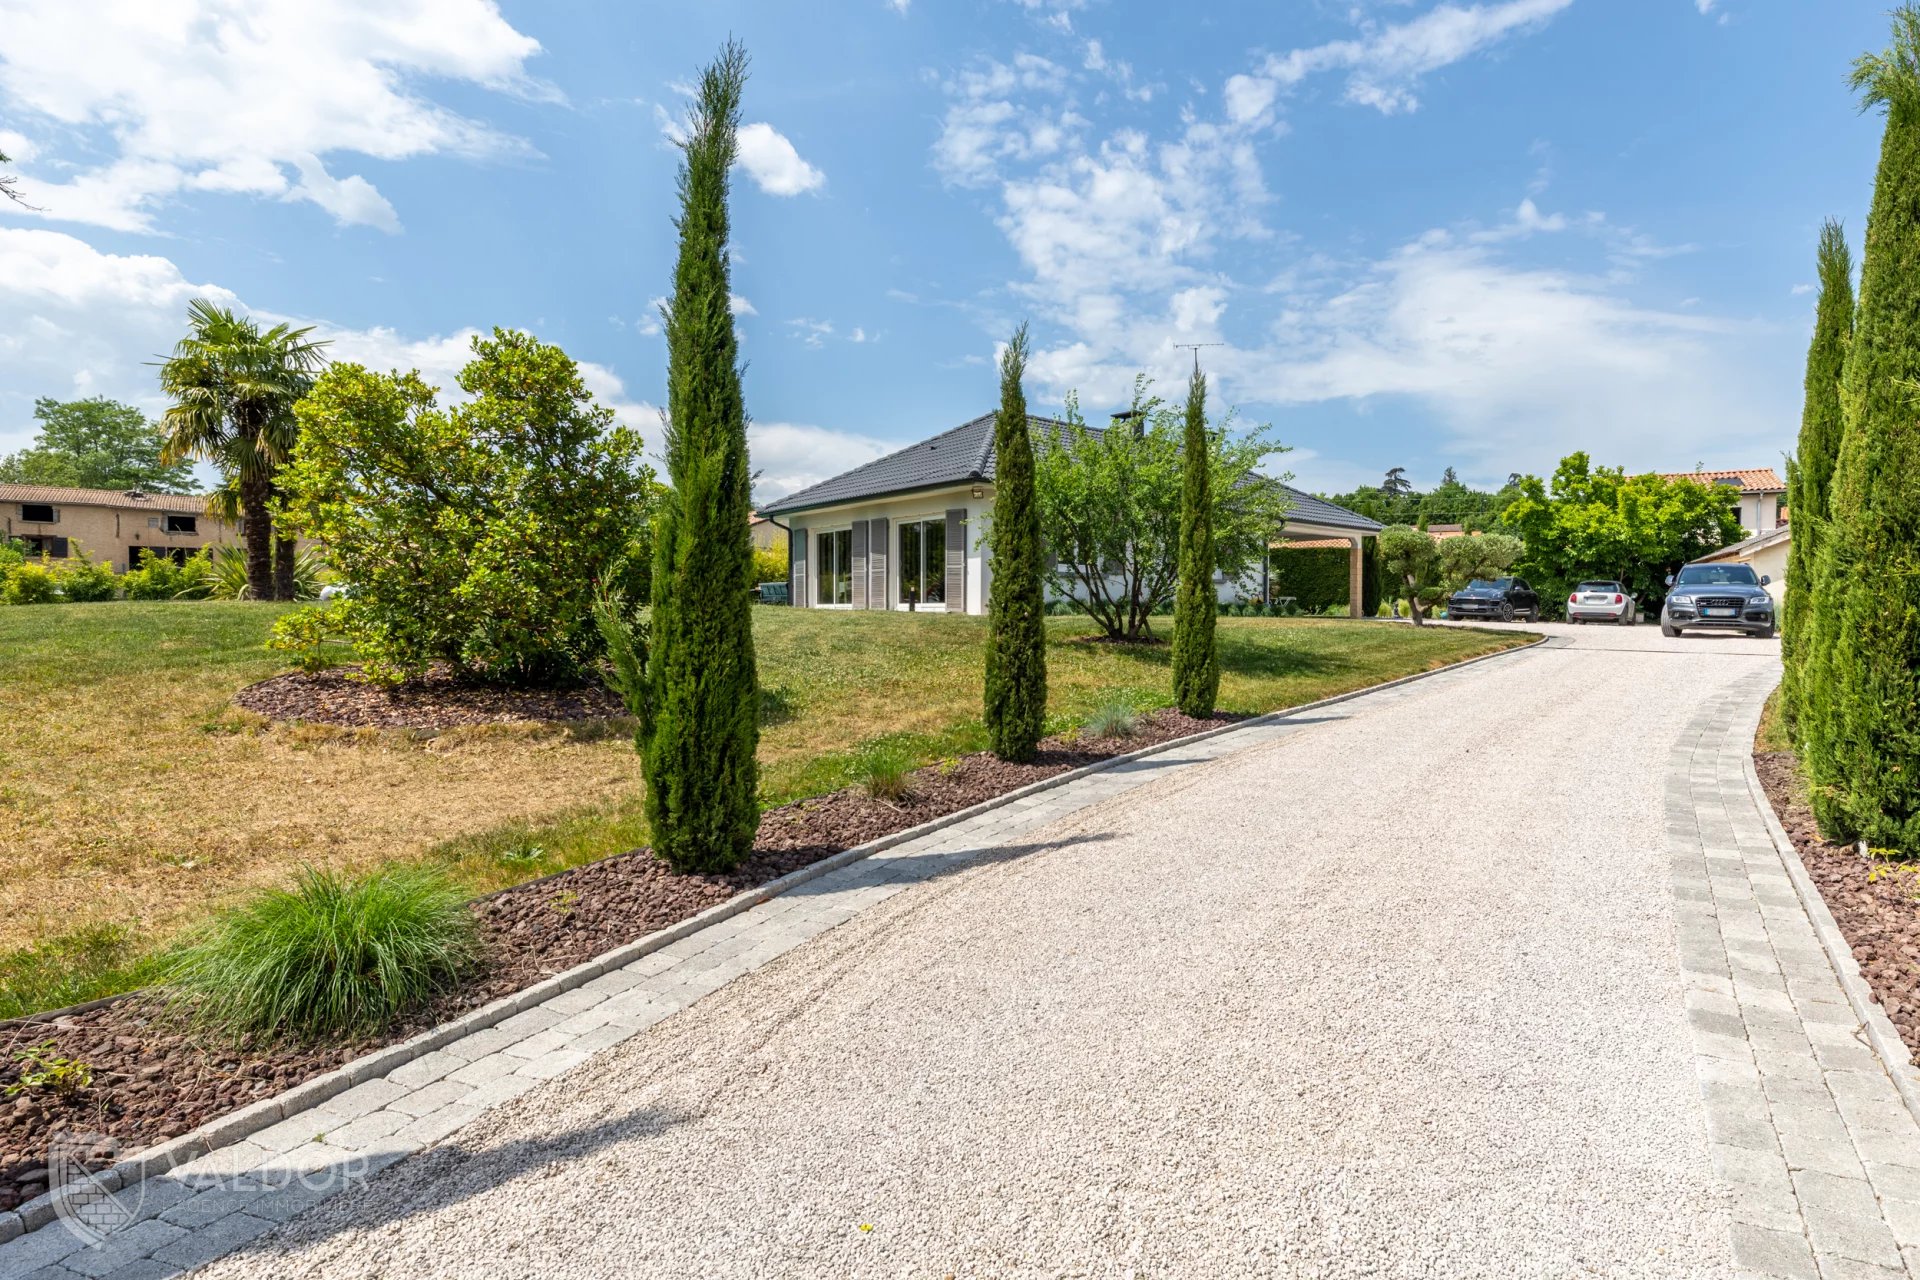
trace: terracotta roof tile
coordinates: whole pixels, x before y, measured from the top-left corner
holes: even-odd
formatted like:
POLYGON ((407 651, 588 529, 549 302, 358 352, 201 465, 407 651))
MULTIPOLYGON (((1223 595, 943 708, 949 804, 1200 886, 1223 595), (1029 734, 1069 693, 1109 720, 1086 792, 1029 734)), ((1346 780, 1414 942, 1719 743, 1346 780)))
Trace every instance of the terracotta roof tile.
POLYGON ((154 493, 143 493, 137 498, 130 495, 130 491, 89 489, 7 483, 0 483, 0 503, 47 503, 56 505, 95 506, 156 512, 203 514, 207 509, 207 497, 203 495, 185 495, 154 493))
POLYGON ((1686 479, 1709 485, 1714 484, 1723 478, 1737 479, 1743 492, 1761 492, 1784 491, 1786 487, 1772 468, 1706 470, 1687 473, 1662 473, 1663 478, 1671 480, 1686 479))

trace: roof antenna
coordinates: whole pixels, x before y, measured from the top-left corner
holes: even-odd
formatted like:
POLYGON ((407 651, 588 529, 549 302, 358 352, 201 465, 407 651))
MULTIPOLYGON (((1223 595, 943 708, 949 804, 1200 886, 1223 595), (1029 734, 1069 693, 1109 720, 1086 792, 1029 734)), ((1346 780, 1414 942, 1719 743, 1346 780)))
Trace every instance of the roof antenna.
POLYGON ((1177 349, 1191 349, 1194 353, 1194 372, 1199 373, 1198 354, 1199 349, 1206 347, 1219 347, 1227 345, 1223 342, 1214 342, 1212 343, 1198 343, 1174 344, 1177 349))

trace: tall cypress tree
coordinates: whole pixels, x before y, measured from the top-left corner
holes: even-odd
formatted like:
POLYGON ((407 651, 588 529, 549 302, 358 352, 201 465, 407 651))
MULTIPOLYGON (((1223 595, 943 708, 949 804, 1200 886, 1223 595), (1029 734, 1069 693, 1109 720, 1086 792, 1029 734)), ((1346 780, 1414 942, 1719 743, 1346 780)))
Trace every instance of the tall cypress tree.
POLYGON ((1920 185, 1920 8, 1908 3, 1893 13, 1893 42, 1884 53, 1861 57, 1852 80, 1867 106, 1884 106, 1887 116, 1863 256, 1858 315, 1845 375, 1845 424, 1830 496, 1830 517, 1820 548, 1819 609, 1836 610, 1829 690, 1835 712, 1832 769, 1814 788, 1816 816, 1834 833, 1865 838, 1869 843, 1920 854, 1920 413, 1915 406, 1920 383, 1920 185))
POLYGON ((702 75, 689 117, 678 184, 681 210, 673 297, 662 311, 669 356, 665 459, 671 486, 656 532, 651 628, 641 738, 654 850, 678 870, 724 872, 748 856, 758 824, 756 759, 759 701, 748 588, 752 558, 748 524, 751 503, 745 407, 731 306, 728 195, 747 61, 743 47, 731 41, 702 75))
POLYGON ((1178 708, 1193 718, 1210 716, 1215 708, 1219 682, 1216 628, 1218 606, 1212 580, 1215 558, 1210 473, 1211 453, 1205 418, 1206 378, 1195 363, 1186 407, 1172 663, 1173 692, 1178 708))
POLYGON ((1000 364, 1001 400, 995 423, 995 498, 990 540, 991 564, 985 668, 985 721, 992 751, 1004 761, 1031 761, 1043 731, 1047 694, 1040 524, 1029 422, 1022 383, 1028 352, 1027 328, 1023 323, 1003 350, 1000 364))
POLYGON ((1829 494, 1843 428, 1841 380, 1853 327, 1854 305, 1851 256, 1840 223, 1829 219, 1821 230, 1817 255, 1819 290, 1813 335, 1807 359, 1803 416, 1795 454, 1788 462, 1788 502, 1791 526, 1782 629, 1783 676, 1782 707, 1796 744, 1805 754, 1812 738, 1821 740, 1812 750, 1825 751, 1822 731, 1811 723, 1806 711, 1810 670, 1829 646, 1811 644, 1814 631, 1813 603, 1818 544, 1829 513, 1829 494))

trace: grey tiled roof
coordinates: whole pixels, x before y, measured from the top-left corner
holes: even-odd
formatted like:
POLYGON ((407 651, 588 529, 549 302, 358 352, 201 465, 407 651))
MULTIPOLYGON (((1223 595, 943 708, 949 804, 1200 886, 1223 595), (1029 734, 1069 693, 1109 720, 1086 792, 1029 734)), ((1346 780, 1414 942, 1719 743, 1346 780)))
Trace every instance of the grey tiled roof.
POLYGON ((1283 484, 1292 504, 1288 519, 1318 525, 1352 529, 1358 532, 1369 533, 1379 531, 1382 527, 1379 523, 1359 514, 1283 484))
MULTIPOLYGON (((761 507, 763 514, 778 514, 884 495, 992 479, 994 472, 994 414, 989 413, 935 436, 855 468, 761 507)), ((1054 420, 1035 417, 1029 421, 1042 427, 1057 425, 1054 420)))
MULTIPOLYGON (((759 507, 761 514, 779 515, 902 493, 994 479, 994 414, 989 413, 920 442, 759 507)), ((1283 484, 1292 506, 1291 518, 1319 525, 1372 533, 1382 527, 1374 521, 1283 484)), ((1057 420, 1032 415, 1029 423, 1041 429, 1065 427, 1057 420)), ((1089 426, 1088 431, 1098 433, 1102 428, 1089 426)))

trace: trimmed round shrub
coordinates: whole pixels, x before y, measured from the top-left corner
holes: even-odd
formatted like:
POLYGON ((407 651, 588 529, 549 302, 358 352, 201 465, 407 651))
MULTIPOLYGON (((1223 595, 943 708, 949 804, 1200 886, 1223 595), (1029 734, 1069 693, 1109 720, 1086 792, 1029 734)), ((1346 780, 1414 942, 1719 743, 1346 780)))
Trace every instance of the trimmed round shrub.
POLYGON ((391 1025, 399 1015, 453 985, 478 959, 479 939, 476 924, 460 893, 440 875, 417 869, 386 870, 353 879, 308 867, 291 890, 272 890, 216 919, 175 959, 169 983, 200 1019, 234 1033, 312 1039, 370 1033, 391 1025))

